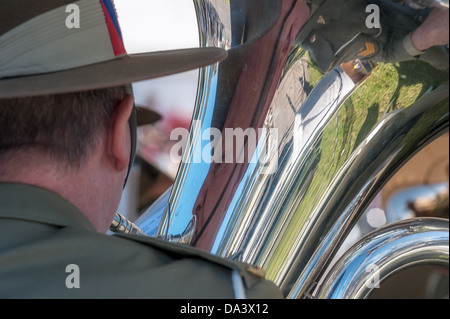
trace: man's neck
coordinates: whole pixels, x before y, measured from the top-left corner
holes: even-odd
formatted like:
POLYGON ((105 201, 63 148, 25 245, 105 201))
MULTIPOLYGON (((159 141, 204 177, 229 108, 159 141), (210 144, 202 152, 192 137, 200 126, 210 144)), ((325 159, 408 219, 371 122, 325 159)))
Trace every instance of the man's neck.
POLYGON ((112 201, 108 196, 107 182, 100 176, 101 172, 96 169, 95 165, 85 165, 76 170, 71 170, 55 162, 48 158, 38 158, 34 155, 29 157, 22 153, 20 157, 15 156, 1 162, 0 182, 7 182, 27 184, 47 189, 58 194, 80 210, 89 220, 97 230, 98 232, 105 233, 108 229, 114 215, 115 210, 111 202, 111 208, 103 204, 112 201))

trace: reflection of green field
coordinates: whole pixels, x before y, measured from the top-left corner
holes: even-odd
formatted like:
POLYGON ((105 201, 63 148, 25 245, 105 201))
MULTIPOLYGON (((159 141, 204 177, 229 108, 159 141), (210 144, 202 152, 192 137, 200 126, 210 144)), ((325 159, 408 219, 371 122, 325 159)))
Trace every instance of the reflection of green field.
MULTIPOLYGON (((370 77, 359 87, 353 93, 343 104, 337 114, 330 123, 321 138, 319 149, 320 160, 315 171, 311 171, 312 177, 306 178, 310 183, 290 222, 286 227, 280 242, 266 267, 268 279, 276 280, 277 271, 291 258, 293 253, 292 248, 304 226, 307 222, 311 212, 317 208, 323 194, 330 184, 337 171, 344 163, 355 149, 367 136, 384 114, 390 111, 399 109, 409 106, 427 91, 431 87, 435 87, 442 83, 448 81, 448 71, 438 71, 421 62, 405 62, 398 64, 379 64, 373 71, 370 77)), ((319 80, 317 70, 313 70, 311 75, 311 84, 314 85, 319 80)))

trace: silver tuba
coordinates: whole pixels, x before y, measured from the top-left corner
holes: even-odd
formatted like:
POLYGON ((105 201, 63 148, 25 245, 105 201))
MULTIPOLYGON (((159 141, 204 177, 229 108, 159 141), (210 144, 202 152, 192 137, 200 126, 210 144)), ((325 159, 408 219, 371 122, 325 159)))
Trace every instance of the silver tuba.
MULTIPOLYGON (((408 105, 400 106, 391 101, 368 100, 366 108, 356 109, 352 103, 364 93, 365 85, 370 78, 361 65, 356 78, 351 76, 344 66, 336 67, 324 75, 314 69, 307 52, 295 43, 296 36, 308 17, 304 1, 288 0, 194 0, 199 25, 201 45, 220 47, 228 50, 229 56, 224 62, 200 70, 197 100, 187 143, 173 187, 140 217, 130 229, 139 229, 146 235, 193 246, 216 255, 260 266, 266 270, 268 279, 272 280, 280 287, 287 298, 366 298, 372 290, 366 282, 373 280, 374 272, 367 272, 368 267, 376 267, 376 274, 382 281, 400 270, 413 265, 432 264, 448 268, 448 220, 435 218, 417 218, 390 224, 363 237, 336 262, 335 258, 345 239, 376 195, 394 173, 419 150, 447 131, 449 122, 448 82, 431 89, 408 105)), ((445 6, 448 1, 437 1, 445 6)))

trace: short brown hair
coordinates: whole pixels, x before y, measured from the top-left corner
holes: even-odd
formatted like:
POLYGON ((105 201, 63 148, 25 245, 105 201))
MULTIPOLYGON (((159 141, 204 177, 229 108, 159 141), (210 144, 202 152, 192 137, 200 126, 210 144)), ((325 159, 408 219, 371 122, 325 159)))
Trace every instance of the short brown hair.
POLYGON ((56 95, 29 97, 10 99, 0 99, 0 158, 9 152, 29 148, 34 148, 72 167, 79 167, 84 159, 97 144, 99 134, 108 129, 113 111, 117 104, 129 93, 126 86, 96 90, 56 95))

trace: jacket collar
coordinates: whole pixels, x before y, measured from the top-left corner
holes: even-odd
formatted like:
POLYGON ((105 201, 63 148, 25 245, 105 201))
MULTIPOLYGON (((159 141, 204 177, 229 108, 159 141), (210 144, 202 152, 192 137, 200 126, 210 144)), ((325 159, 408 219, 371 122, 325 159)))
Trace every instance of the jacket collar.
POLYGON ((51 191, 35 186, 25 184, 13 183, 0 183, 0 219, 5 218, 25 220, 59 226, 68 226, 81 227, 90 230, 95 231, 94 227, 88 219, 73 205, 68 201, 59 195, 51 191))

